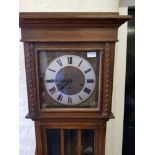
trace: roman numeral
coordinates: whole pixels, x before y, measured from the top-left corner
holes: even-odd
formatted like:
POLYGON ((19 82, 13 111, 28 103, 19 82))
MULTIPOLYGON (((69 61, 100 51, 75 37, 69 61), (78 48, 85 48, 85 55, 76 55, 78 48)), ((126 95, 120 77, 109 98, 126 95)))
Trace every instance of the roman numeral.
POLYGON ((83 91, 88 94, 90 94, 91 90, 89 88, 85 87, 83 91))
POLYGON ((57 62, 62 68, 63 65, 60 59, 58 59, 57 62))
POLYGON ((57 99, 58 101, 62 101, 63 96, 61 95, 63 94, 59 94, 58 98, 57 99))
POLYGON ((89 69, 84 72, 87 73, 91 71, 91 69, 89 69))
POLYGON ((49 91, 52 95, 56 92, 56 88, 54 87, 52 87, 49 91))
POLYGON ((47 83, 53 83, 54 81, 54 79, 49 79, 51 80, 46 80, 47 83))
POLYGON ((83 61, 84 60, 81 60, 78 66, 80 67, 80 66, 83 61))
POLYGON ((79 98, 82 102, 83 98, 80 96, 79 97, 79 98))
POLYGON ((68 97, 68 103, 72 103, 72 98, 70 97, 68 97))
POLYGON ((72 64, 72 57, 68 57, 68 64, 72 64))
POLYGON ((94 79, 87 79, 87 83, 94 83, 94 79))
POLYGON ((51 71, 53 72, 57 72, 56 71, 49 68, 47 69, 51 71))

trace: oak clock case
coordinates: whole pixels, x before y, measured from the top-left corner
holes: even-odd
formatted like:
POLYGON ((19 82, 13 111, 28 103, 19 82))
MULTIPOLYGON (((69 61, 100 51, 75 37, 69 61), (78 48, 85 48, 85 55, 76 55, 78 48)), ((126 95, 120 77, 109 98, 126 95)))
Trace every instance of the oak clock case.
POLYGON ((40 97, 41 103, 41 108, 47 110, 54 108, 70 108, 74 109, 81 108, 88 108, 92 109, 94 108, 98 108, 98 94, 99 88, 98 84, 99 79, 100 59, 100 51, 94 51, 88 50, 90 51, 80 50, 66 50, 67 51, 58 50, 54 51, 54 50, 44 50, 40 51, 37 51, 39 68, 39 82, 41 93, 40 97))
POLYGON ((112 101, 113 75, 115 47, 115 43, 118 41, 117 36, 118 27, 132 17, 126 16, 121 16, 117 13, 37 13, 20 13, 21 41, 24 42, 25 61, 27 85, 29 114, 27 114, 26 118, 30 118, 35 122, 36 150, 35 155, 105 155, 106 125, 109 119, 114 118, 111 111, 112 101))

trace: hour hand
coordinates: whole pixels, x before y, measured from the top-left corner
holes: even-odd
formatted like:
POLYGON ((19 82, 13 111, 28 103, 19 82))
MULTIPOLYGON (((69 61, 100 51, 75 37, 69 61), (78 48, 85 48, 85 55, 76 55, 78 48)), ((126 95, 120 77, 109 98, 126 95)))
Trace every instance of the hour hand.
POLYGON ((59 90, 61 90, 65 88, 68 84, 72 82, 72 79, 69 79, 69 81, 68 79, 66 83, 65 81, 65 84, 61 86, 59 90))

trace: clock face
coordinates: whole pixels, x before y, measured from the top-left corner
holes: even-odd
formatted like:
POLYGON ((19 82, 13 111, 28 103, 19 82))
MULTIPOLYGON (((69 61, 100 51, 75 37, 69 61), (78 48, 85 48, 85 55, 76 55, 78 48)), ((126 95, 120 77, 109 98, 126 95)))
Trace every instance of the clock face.
POLYGON ((95 72, 92 66, 87 60, 82 57, 75 55, 64 55, 59 57, 58 57, 51 62, 46 69, 44 77, 44 82, 46 90, 49 96, 58 103, 66 105, 75 105, 81 103, 85 101, 90 97, 93 92, 95 88, 96 82, 96 77, 95 72))

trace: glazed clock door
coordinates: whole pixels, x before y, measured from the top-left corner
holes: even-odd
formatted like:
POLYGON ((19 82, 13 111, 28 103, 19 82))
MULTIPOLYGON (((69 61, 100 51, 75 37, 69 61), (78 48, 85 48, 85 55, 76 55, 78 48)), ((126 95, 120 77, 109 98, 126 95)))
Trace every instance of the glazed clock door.
POLYGON ((99 96, 99 73, 100 67, 101 51, 97 50, 87 50, 83 49, 79 50, 75 49, 62 50, 58 49, 59 50, 47 49, 41 50, 37 49, 38 64, 39 68, 38 69, 39 73, 38 74, 39 78, 40 94, 40 105, 42 110, 65 109, 63 110, 70 109, 75 109, 79 108, 84 109, 99 109, 99 104, 98 100, 99 96))
POLYGON ((65 124, 65 126, 58 125, 54 126, 47 125, 43 127, 43 129, 44 139, 43 144, 45 151, 45 155, 97 155, 99 150, 99 127, 98 125, 92 126, 94 125, 86 126, 88 125, 80 126, 75 126, 73 125, 68 128, 65 124))
POLYGON ((95 131, 92 129, 54 129, 48 129, 47 132, 47 155, 63 155, 61 154, 68 155, 95 155, 95 148, 94 150, 95 142, 95 131), (80 145, 80 149, 78 148, 79 146, 77 145, 80 145), (60 140, 63 139, 63 141, 60 140))

